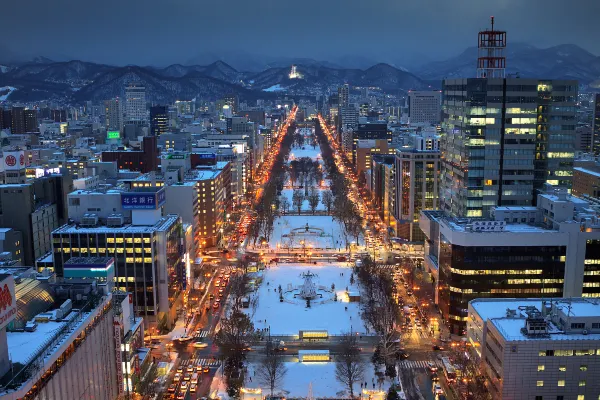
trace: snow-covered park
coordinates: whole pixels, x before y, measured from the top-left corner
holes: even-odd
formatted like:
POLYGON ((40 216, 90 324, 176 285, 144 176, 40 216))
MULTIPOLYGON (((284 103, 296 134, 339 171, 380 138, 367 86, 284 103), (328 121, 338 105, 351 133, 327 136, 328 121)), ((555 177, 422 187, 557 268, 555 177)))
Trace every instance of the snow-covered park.
POLYGON ((330 263, 320 262, 316 264, 298 264, 294 265, 278 264, 254 275, 262 281, 253 296, 252 305, 247 311, 252 318, 255 327, 259 329, 270 328, 272 335, 297 335, 300 330, 326 330, 331 334, 338 334, 352 331, 362 333, 367 333, 360 315, 360 306, 358 302, 350 302, 346 293, 346 287, 351 294, 359 291, 358 283, 350 284, 351 270, 347 263, 330 263), (307 308, 305 302, 288 296, 281 303, 277 287, 281 286, 284 292, 291 288, 299 288, 303 283, 302 273, 309 272, 317 275, 314 279, 315 286, 323 288, 324 297, 311 301, 311 307, 307 308), (330 291, 333 283, 337 301, 333 300, 333 293, 327 295, 326 291, 330 291))

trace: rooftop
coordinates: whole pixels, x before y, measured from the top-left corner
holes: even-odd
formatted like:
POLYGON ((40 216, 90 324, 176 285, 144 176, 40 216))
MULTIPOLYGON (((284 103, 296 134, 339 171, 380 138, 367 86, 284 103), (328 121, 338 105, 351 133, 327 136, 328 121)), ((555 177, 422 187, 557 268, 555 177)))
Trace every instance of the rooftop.
POLYGON ((77 224, 65 225, 53 231, 53 234, 64 233, 149 233, 166 230, 177 221, 178 217, 177 215, 169 215, 162 218, 156 223, 150 226, 128 224, 121 227, 93 226, 95 227, 82 227, 77 224))
POLYGON ((600 178, 600 172, 597 172, 586 168, 580 167, 574 167, 573 169, 580 172, 595 176, 596 177, 600 178))

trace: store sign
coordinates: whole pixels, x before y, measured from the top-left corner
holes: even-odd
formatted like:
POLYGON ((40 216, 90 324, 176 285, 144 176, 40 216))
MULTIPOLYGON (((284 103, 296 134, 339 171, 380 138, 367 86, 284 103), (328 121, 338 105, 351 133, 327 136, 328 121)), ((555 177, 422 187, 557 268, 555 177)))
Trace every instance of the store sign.
POLYGON ((200 159, 212 159, 216 158, 216 154, 214 153, 202 153, 200 154, 199 155, 200 159))
POLYGON ((4 152, 4 162, 6 170, 17 170, 25 168, 25 158, 24 151, 14 151, 12 152, 4 152))
POLYGON ((123 209, 136 209, 140 210, 147 209, 145 210, 157 209, 164 205, 166 198, 166 193, 164 189, 161 189, 156 192, 127 192, 121 193, 121 201, 123 209))
POLYGON ((41 168, 35 168, 35 177, 38 178, 46 176, 52 174, 60 174, 60 168, 45 168, 47 169, 41 168))
POLYGON ((120 137, 120 132, 118 131, 107 131, 107 139, 119 139, 120 137))
POLYGON ((114 321, 114 334, 116 354, 116 359, 117 369, 116 367, 117 375, 117 386, 120 394, 124 393, 123 366, 122 360, 121 337, 121 327, 120 322, 114 321))
POLYGON ((11 275, 7 275, 0 282, 0 331, 7 325, 16 317, 17 311, 17 307, 15 293, 15 286, 14 277, 11 275))

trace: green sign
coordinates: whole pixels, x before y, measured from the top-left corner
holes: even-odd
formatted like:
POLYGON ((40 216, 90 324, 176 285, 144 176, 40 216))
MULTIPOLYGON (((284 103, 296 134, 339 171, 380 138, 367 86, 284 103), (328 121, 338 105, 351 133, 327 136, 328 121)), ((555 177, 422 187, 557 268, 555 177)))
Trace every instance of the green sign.
POLYGON ((107 131, 107 139, 119 139, 120 137, 120 132, 118 131, 107 131))

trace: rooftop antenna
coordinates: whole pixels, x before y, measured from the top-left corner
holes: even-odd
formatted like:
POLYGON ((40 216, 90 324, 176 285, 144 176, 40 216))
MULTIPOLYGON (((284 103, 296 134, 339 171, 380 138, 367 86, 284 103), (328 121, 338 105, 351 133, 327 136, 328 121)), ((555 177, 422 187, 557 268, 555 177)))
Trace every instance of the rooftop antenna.
POLYGON ((506 46, 506 31, 496 31, 494 28, 494 17, 491 15, 491 30, 480 31, 478 37, 478 50, 477 73, 477 78, 505 78, 506 58, 504 53, 506 46))

